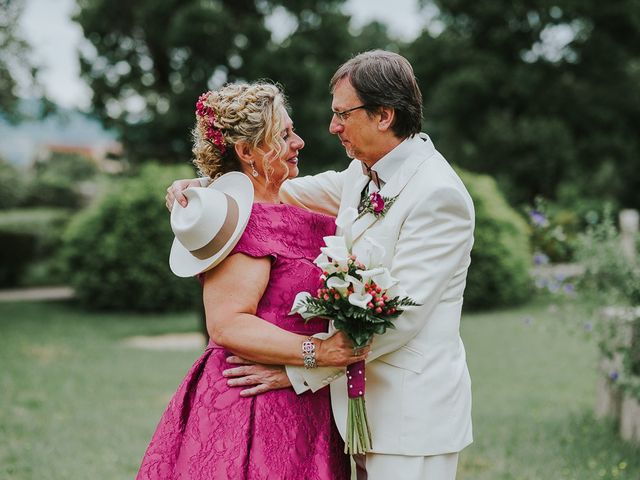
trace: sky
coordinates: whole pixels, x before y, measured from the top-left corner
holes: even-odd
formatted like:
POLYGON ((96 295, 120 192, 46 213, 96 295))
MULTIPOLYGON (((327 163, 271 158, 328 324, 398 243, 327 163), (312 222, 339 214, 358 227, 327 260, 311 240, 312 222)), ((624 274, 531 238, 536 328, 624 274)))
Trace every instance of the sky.
MULTIPOLYGON (((79 65, 76 52, 83 39, 81 28, 70 19, 76 7, 75 0, 25 0, 25 8, 21 21, 21 30, 33 49, 33 60, 43 67, 40 78, 50 98, 62 106, 70 108, 77 107, 83 109, 89 107, 90 97, 90 90, 79 77, 79 65)), ((373 20, 388 24, 391 35, 404 40, 410 40, 416 37, 422 28, 426 15, 421 15, 416 0, 396 0, 392 1, 393 15, 389 15, 389 0, 346 0, 345 11, 353 16, 353 27, 357 28, 373 20)))

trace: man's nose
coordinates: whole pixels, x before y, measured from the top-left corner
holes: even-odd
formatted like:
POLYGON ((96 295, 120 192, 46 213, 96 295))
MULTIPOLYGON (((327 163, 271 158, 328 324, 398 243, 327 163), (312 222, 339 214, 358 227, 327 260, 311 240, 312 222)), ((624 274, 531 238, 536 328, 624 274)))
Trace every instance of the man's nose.
POLYGON ((341 132, 343 128, 343 124, 342 126, 337 120, 335 115, 334 115, 331 120, 329 127, 329 132, 332 134, 337 134, 341 132))

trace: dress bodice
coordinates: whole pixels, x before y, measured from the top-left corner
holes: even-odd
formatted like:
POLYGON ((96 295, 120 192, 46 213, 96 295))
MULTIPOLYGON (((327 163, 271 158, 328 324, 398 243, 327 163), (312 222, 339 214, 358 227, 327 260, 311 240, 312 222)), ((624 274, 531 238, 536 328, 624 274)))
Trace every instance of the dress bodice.
POLYGON ((255 257, 271 257, 272 264, 268 286, 258 306, 257 316, 284 329, 302 334, 311 334, 326 330, 327 324, 326 320, 316 318, 306 322, 298 315, 289 315, 295 295, 303 290, 314 294, 319 287, 320 269, 312 262, 320 253, 320 249, 324 244, 323 237, 335 234, 335 225, 333 217, 305 210, 286 204, 254 203, 246 229, 231 254, 241 253, 255 257))

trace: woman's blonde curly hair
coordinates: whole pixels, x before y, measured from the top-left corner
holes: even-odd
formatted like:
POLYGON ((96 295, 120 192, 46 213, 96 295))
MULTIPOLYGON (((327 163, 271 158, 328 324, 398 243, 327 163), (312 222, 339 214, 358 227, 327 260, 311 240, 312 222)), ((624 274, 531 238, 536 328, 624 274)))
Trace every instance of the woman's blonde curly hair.
POLYGON ((287 108, 286 99, 277 85, 261 81, 249 84, 239 83, 228 84, 217 90, 207 92, 200 97, 199 111, 204 106, 209 115, 196 115, 197 121, 192 133, 194 142, 192 150, 194 157, 193 162, 203 176, 214 178, 230 171, 241 171, 242 167, 233 146, 239 142, 245 142, 253 148, 261 148, 266 150, 263 168, 268 182, 274 170, 272 163, 279 160, 286 166, 286 161, 280 158, 286 146, 282 136, 285 125, 281 114, 282 108, 287 108), (212 131, 216 136, 212 142, 212 131), (222 148, 217 144, 224 141, 222 148))

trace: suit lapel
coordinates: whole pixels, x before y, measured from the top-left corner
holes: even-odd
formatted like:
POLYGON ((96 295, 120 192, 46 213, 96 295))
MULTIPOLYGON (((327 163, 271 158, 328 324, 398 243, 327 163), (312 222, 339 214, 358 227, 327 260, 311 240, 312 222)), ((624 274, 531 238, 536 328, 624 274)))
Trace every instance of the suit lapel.
MULTIPOLYGON (((384 197, 392 198, 400 194, 409 181, 424 162, 436 152, 427 136, 427 141, 423 141, 423 138, 418 137, 413 139, 415 145, 408 157, 402 164, 398 171, 393 175, 380 191, 380 194, 384 197)), ((371 213, 367 213, 361 217, 354 223, 353 230, 353 240, 354 242, 368 229, 383 217, 377 217, 371 213)), ((364 178, 368 181, 368 176, 364 178)))

